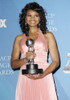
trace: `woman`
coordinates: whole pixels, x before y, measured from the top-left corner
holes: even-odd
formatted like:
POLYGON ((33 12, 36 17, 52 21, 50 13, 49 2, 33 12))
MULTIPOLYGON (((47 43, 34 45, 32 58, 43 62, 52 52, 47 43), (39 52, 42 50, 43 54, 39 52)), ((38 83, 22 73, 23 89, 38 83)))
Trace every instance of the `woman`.
POLYGON ((46 20, 45 13, 43 9, 40 5, 35 2, 27 4, 23 9, 20 15, 20 19, 19 21, 21 29, 24 34, 20 35, 18 35, 15 39, 12 53, 11 58, 11 67, 14 69, 20 68, 20 71, 17 84, 16 91, 16 100, 57 100, 57 97, 54 82, 53 78, 52 73, 59 65, 59 56, 57 48, 55 39, 52 33, 51 32, 47 32, 46 24, 46 20), (43 70, 43 74, 39 74, 33 75, 30 74, 26 75, 27 74, 22 75, 22 69, 25 69, 28 62, 30 58, 34 57, 34 63, 38 64, 38 68, 42 68, 43 70), (34 44, 35 52, 36 53, 28 52, 28 48, 25 43, 27 39, 31 39, 30 38, 34 40, 34 44), (48 52, 49 52, 52 60, 52 63, 49 65, 47 61, 48 52), (22 59, 19 59, 20 55, 21 53, 22 59))

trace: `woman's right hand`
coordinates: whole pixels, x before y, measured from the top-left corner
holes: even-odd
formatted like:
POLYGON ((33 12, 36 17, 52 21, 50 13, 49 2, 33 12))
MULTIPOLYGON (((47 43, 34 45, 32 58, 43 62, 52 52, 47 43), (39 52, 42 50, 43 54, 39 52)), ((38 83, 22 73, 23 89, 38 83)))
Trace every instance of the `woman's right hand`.
POLYGON ((35 58, 36 54, 33 52, 26 52, 26 57, 29 61, 31 58, 35 58))

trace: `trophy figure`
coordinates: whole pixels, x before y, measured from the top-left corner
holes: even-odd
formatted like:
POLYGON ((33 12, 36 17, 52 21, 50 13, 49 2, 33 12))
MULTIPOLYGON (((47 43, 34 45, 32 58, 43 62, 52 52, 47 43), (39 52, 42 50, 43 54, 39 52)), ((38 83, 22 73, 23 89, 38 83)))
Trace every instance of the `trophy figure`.
MULTIPOLYGON (((34 64, 34 58, 31 58, 28 62, 27 66, 26 64, 26 69, 24 70, 23 68, 22 73, 23 74, 40 74, 38 73, 42 74, 43 73, 43 69, 38 69, 38 64, 34 64)), ((34 46, 34 42, 33 39, 28 39, 26 42, 26 44, 28 48, 28 52, 35 52, 34 46)))
POLYGON ((70 62, 70 53, 67 54, 67 55, 69 59, 68 58, 67 64, 66 64, 64 69, 63 70, 64 73, 70 73, 70 64, 69 66, 70 62))

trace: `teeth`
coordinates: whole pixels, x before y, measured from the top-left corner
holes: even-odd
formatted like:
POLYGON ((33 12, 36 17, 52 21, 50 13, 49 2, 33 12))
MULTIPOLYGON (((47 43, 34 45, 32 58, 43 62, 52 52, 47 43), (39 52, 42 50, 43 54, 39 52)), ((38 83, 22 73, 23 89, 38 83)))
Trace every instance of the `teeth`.
POLYGON ((35 21, 31 21, 31 23, 35 23, 35 21))

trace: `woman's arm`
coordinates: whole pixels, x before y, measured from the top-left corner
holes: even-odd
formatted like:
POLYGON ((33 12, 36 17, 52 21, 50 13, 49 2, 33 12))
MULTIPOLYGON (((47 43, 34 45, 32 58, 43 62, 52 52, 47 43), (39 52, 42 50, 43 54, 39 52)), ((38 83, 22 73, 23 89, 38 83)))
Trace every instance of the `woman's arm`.
POLYGON ((16 69, 19 68, 27 62, 28 62, 27 59, 23 58, 24 59, 19 59, 20 55, 20 42, 22 38, 22 36, 20 35, 16 37, 14 43, 11 57, 11 65, 12 69, 16 69))
POLYGON ((44 75, 46 75, 54 71, 59 65, 59 55, 56 43, 54 36, 51 32, 49 32, 46 34, 46 38, 48 39, 48 45, 49 51, 52 61, 52 62, 49 66, 44 72, 44 75))

